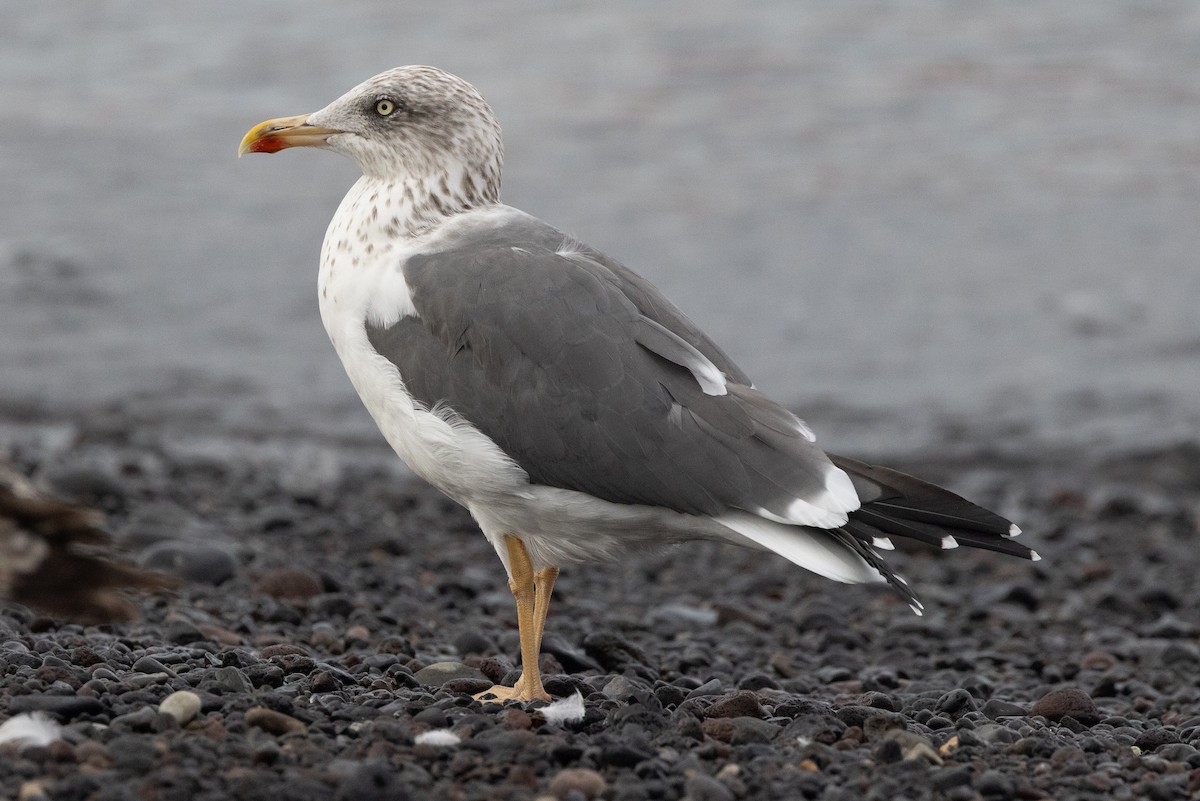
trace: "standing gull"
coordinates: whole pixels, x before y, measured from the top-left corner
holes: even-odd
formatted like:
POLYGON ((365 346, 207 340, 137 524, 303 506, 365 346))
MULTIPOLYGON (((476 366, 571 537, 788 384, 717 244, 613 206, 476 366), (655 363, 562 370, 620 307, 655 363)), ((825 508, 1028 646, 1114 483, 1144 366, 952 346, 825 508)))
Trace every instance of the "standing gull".
POLYGON ((502 138, 492 111, 473 85, 435 68, 411 65, 376 75, 314 114, 264 121, 245 134, 238 155, 301 146, 328 148, 354 159, 364 172, 342 201, 323 239, 318 283, 321 318, 348 375, 387 441, 413 471, 468 509, 496 549, 516 600, 523 672, 514 687, 496 686, 481 695, 524 700, 547 698, 537 661, 552 588, 561 564, 619 556, 627 547, 705 538, 772 551, 815 573, 846 583, 887 582, 920 614, 921 603, 879 556, 897 535, 948 549, 963 544, 1036 560, 1038 554, 1013 541, 1016 525, 943 489, 895 471, 822 452, 806 424, 755 389, 747 376, 705 334, 643 277, 532 216, 499 202, 502 138))

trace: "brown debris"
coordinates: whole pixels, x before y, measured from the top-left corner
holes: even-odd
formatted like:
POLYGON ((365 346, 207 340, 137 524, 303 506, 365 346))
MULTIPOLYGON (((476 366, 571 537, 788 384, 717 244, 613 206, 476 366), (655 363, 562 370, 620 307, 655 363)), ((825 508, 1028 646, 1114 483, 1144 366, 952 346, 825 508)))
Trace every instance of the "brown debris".
POLYGON ((103 515, 97 510, 67 502, 37 489, 23 474, 0 462, 0 602, 8 600, 34 607, 48 614, 85 623, 132 619, 137 616, 136 607, 121 593, 127 589, 153 590, 175 586, 176 582, 165 575, 140 568, 128 562, 112 558, 103 548, 111 539, 102 527, 103 515))

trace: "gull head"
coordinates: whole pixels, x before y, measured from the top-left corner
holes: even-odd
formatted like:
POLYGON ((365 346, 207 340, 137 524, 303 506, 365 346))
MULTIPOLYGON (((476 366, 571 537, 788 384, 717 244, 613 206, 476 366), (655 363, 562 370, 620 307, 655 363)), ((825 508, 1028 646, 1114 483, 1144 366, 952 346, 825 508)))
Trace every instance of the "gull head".
POLYGON ((472 84, 441 70, 426 66, 408 66, 392 69, 368 79, 322 109, 311 114, 267 120, 252 128, 242 140, 238 153, 272 153, 295 146, 318 147, 338 152, 356 161, 366 177, 400 185, 420 185, 462 207, 497 201, 503 155, 500 128, 490 107, 472 84))

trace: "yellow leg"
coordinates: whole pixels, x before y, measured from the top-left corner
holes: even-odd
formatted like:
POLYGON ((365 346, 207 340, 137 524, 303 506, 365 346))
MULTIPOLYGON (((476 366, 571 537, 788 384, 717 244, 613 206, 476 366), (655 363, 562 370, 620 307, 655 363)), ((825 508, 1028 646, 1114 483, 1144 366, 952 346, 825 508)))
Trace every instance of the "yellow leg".
POLYGON ((522 675, 513 687, 497 685, 475 696, 479 699, 515 700, 550 699, 543 686, 538 661, 544 626, 554 582, 558 574, 558 568, 544 568, 535 572, 522 540, 510 535, 505 538, 511 576, 509 584, 516 602, 521 649, 522 675))
POLYGON ((548 567, 536 571, 534 575, 535 595, 534 619, 538 652, 540 653, 544 628, 548 613, 549 604, 554 585, 560 569, 556 567, 548 567))

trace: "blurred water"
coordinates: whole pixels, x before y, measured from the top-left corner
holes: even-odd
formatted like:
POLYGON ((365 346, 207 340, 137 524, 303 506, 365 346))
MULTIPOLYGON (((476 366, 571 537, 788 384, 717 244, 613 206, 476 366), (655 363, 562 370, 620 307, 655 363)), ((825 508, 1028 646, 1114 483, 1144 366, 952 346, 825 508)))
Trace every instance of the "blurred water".
POLYGON ((871 454, 943 442, 1132 446, 1200 432, 1200 6, 1192 2, 811 2, 417 2, 245 2, 220 6, 77 0, 6 10, 0 48, 0 404, 74 412, 113 408, 186 431, 239 436, 291 430, 329 440, 377 440, 319 325, 314 291, 316 256, 327 220, 356 172, 333 155, 300 151, 235 161, 235 147, 246 128, 264 118, 313 111, 372 73, 403 63, 435 63, 475 82, 506 126, 506 199, 600 247, 651 278, 721 342, 767 391, 802 412, 829 446, 871 454))

